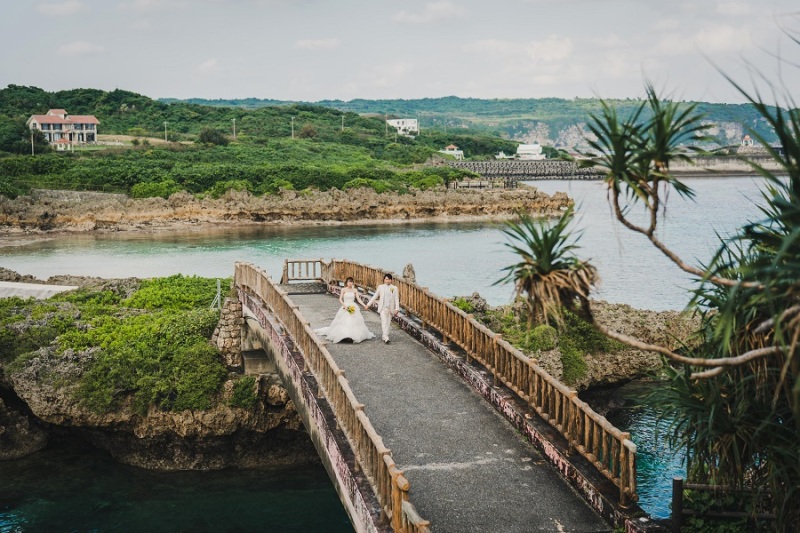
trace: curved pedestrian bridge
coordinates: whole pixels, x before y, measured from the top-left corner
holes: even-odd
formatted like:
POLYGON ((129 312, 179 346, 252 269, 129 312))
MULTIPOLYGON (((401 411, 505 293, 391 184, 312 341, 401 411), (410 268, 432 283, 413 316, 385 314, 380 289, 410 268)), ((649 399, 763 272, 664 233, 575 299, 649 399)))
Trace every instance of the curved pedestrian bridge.
MULTIPOLYGON (((358 263, 313 261, 287 261, 280 285, 255 266, 237 262, 235 282, 245 315, 244 349, 261 348, 271 354, 357 531, 504 531, 513 532, 548 531, 592 532, 613 530, 616 524, 635 532, 641 511, 635 504, 635 449, 628 435, 617 430, 578 399, 574 392, 544 373, 535 363, 452 305, 414 284, 397 278, 403 312, 393 322, 390 345, 373 339, 359 344, 323 342, 312 330, 329 324, 339 307, 337 282, 351 275, 361 289, 375 289, 384 272, 358 263), (323 292, 295 291, 291 281, 319 281, 323 292)), ((380 319, 376 312, 363 313, 371 331, 380 332, 380 319)))

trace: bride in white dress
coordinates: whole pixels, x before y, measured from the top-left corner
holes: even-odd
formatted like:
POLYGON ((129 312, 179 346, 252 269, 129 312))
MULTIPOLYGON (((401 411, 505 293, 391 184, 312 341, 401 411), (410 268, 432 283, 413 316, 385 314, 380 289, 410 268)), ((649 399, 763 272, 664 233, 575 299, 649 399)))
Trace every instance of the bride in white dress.
POLYGON ((333 320, 329 326, 314 330, 316 333, 333 342, 340 342, 345 339, 350 339, 355 343, 359 343, 365 340, 372 339, 376 336, 367 328, 361 312, 356 304, 365 305, 354 285, 353 277, 348 277, 341 291, 339 299, 341 306, 333 320))

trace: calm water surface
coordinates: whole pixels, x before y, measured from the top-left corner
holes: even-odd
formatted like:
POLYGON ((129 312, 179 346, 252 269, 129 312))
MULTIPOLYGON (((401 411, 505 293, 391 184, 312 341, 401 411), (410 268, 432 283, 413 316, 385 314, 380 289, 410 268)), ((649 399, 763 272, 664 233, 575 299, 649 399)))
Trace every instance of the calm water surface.
MULTIPOLYGON (((408 262, 414 265, 418 283, 443 296, 468 295, 476 290, 495 306, 511 301, 512 289, 509 285, 495 286, 503 268, 514 261, 497 223, 460 223, 442 224, 418 223, 414 224, 352 226, 274 227, 181 232, 175 233, 62 236, 55 239, 32 241, 26 245, 0 246, 0 266, 42 278, 60 274, 89 275, 103 277, 152 277, 179 273, 215 277, 232 277, 234 261, 250 261, 266 269, 274 277, 279 279, 285 258, 345 258, 400 273, 408 262)), ((622 228, 613 219, 600 181, 555 181, 530 182, 546 192, 565 191, 578 201, 576 228, 584 230, 579 255, 597 265, 602 280, 596 298, 656 310, 684 308, 688 300, 686 290, 692 283, 641 236, 622 228)), ((698 192, 695 202, 672 197, 659 236, 687 261, 707 260, 716 246, 716 233, 724 235, 759 213, 752 201, 759 197, 757 183, 753 178, 707 178, 687 180, 698 192)))
MULTIPOLYGON (((0 240, 0 266, 42 278, 62 274, 121 277, 163 276, 178 273, 217 277, 231 277, 235 261, 251 261, 279 278, 284 258, 346 258, 400 273, 408 262, 414 265, 419 283, 444 296, 467 295, 477 291, 495 306, 511 301, 512 288, 493 284, 515 257, 507 250, 498 224, 484 223, 249 228, 152 234, 72 236, 4 246, 0 240)), ((51 449, 22 461, 0 462, 0 531, 117 531, 123 523, 135 524, 134 530, 171 531, 338 531, 350 528, 322 468, 269 473, 233 472, 157 474, 124 467, 85 449, 51 449)), ((596 264, 603 281, 596 298, 654 310, 681 309, 686 305, 691 281, 643 238, 615 224, 600 181, 543 181, 530 183, 547 192, 565 191, 578 202, 576 228, 583 231, 579 256, 596 264)), ((749 220, 758 219, 759 180, 752 178, 704 178, 686 180, 698 193, 694 202, 672 197, 659 236, 683 258, 696 264, 707 259, 716 247, 718 234, 726 235, 749 220)), ((639 484, 643 508, 657 517, 668 516, 668 493, 671 476, 680 470, 679 462, 659 447, 653 410, 637 409, 625 411, 616 422, 632 433, 640 451, 639 484)))

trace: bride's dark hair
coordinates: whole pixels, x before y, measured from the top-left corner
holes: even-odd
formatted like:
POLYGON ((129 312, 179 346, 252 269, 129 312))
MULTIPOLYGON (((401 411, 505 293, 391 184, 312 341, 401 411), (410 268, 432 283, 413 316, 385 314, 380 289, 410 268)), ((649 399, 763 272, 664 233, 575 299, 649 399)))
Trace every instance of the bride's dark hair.
POLYGON ((347 277, 345 281, 345 285, 349 282, 353 282, 354 284, 354 280, 353 277, 347 277))

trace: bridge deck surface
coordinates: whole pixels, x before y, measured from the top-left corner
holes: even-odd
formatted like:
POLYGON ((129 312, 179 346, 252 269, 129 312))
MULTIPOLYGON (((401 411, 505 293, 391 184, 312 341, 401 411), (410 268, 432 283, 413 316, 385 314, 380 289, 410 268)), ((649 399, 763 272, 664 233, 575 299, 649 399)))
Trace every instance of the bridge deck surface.
MULTIPOLYGON (((365 406, 365 412, 411 483, 411 499, 421 516, 431 521, 433 530, 439 532, 529 532, 536 531, 595 532, 612 530, 517 431, 486 402, 415 339, 393 324, 389 346, 380 342, 380 317, 372 311, 363 313, 369 328, 378 337, 358 344, 328 344, 328 350, 345 373, 356 396, 365 406)), ((333 296, 291 294, 291 298, 314 328, 328 325, 339 308, 338 301, 333 296)))

